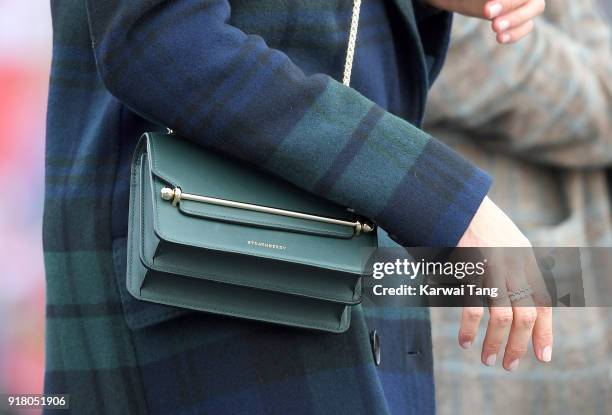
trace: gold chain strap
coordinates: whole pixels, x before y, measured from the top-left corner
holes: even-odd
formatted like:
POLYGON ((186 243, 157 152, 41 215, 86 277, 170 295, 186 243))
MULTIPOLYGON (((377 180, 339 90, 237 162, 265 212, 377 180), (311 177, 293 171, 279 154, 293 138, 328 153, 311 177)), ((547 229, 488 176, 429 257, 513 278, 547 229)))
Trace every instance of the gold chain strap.
POLYGON ((347 86, 350 86, 350 82, 355 49, 356 40, 357 36, 359 19, 361 4, 361 0, 353 0, 353 6, 351 22, 346 56, 344 70, 343 79, 342 83, 347 86))

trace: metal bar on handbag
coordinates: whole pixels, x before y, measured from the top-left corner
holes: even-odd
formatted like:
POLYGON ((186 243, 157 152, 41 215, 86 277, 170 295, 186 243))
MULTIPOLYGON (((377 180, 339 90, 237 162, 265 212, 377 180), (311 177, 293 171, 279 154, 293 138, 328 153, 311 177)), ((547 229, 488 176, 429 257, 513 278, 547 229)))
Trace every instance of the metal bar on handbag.
POLYGON ((258 205, 211 197, 191 194, 182 192, 180 186, 173 189, 164 186, 161 191, 161 196, 163 200, 172 201, 172 206, 176 206, 181 200, 186 200, 234 208, 247 210, 313 221, 346 226, 354 228, 355 236, 357 236, 361 233, 368 233, 374 231, 374 225, 364 221, 350 221, 309 214, 293 211, 258 205))
MULTIPOLYGON (((355 222, 292 211, 257 205, 216 198, 191 194, 182 192, 179 186, 174 189, 166 187, 161 190, 161 197, 165 200, 172 201, 173 206, 176 206, 181 199, 210 204, 241 209, 320 222, 345 226, 354 228, 354 235, 357 236, 362 233, 367 233, 372 232, 375 228, 374 224, 364 221, 355 221, 355 222)), ((346 87, 350 86, 350 82, 360 15, 361 0, 353 0, 353 4, 345 62, 342 82, 346 87)), ((169 134, 174 134, 173 129, 167 128, 169 134)))

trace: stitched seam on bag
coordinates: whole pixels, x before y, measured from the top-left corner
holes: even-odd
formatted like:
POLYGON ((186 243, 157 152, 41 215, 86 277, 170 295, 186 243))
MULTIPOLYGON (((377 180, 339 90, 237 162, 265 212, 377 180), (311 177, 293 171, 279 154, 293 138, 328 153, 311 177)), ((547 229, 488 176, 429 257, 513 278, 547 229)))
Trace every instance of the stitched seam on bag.
MULTIPOLYGON (((130 228, 128 235, 134 237, 133 234, 135 223, 134 223, 135 197, 135 192, 134 190, 136 182, 136 176, 137 172, 140 172, 141 166, 142 155, 140 152, 140 144, 138 144, 137 149, 139 152, 137 160, 134 164, 131 174, 130 191, 130 206, 132 207, 130 210, 130 228)), ((126 273, 128 274, 127 279, 129 283, 128 286, 128 291, 131 292, 131 287, 133 283, 132 276, 134 272, 133 265, 134 254, 133 253, 132 244, 128 238, 127 248, 127 252, 129 260, 128 265, 131 272, 126 273)), ((136 160, 136 155, 134 157, 136 160)))
MULTIPOLYGON (((185 241, 180 241, 167 236, 163 231, 161 226, 158 206, 154 203, 155 214, 157 221, 157 229, 160 236, 167 241, 183 245, 185 241)), ((277 260, 287 260, 274 257, 248 251, 239 250, 239 249, 224 248, 224 251, 248 255, 277 260)), ((340 271, 356 274, 362 274, 353 270, 342 267, 330 265, 324 268, 340 271)), ((308 265, 318 267, 322 266, 311 261, 307 261, 291 258, 291 262, 299 263, 304 265, 308 265)), ((204 248, 215 250, 219 250, 219 249, 207 244, 198 243, 197 246, 204 248)), ((157 160, 154 153, 152 159, 156 171, 157 169, 157 160)), ((151 148, 152 152, 155 152, 155 143, 148 139, 148 142, 152 143, 151 148)), ((178 181, 173 177, 168 175, 168 179, 176 183, 178 181)))
MULTIPOLYGON (((334 326, 304 320, 302 321, 294 319, 282 319, 271 317, 265 314, 257 313, 247 313, 234 311, 230 309, 226 309, 215 307, 202 307, 191 303, 178 301, 168 298, 153 295, 149 298, 165 302, 171 305, 179 305, 198 308, 202 310, 216 311, 221 313, 225 313, 230 315, 254 318, 264 318, 279 323, 294 323, 302 326, 306 325, 310 327, 316 327, 328 330, 337 330, 334 326)), ((129 265, 133 272, 133 264, 134 257, 132 248, 132 244, 128 243, 128 255, 130 259, 129 265)), ((138 160, 135 164, 137 168, 132 171, 132 179, 135 179, 135 175, 136 171, 140 171, 140 164, 142 163, 138 160)), ((130 213, 130 222, 134 227, 134 209, 132 209, 130 213)), ((134 206, 134 194, 136 193, 131 191, 131 198, 132 206, 134 206)), ((127 275, 131 286, 132 282, 132 271, 127 275)), ((341 328, 342 320, 337 328, 341 328)), ((141 227, 143 218, 141 216, 141 227)), ((347 312, 346 307, 343 313, 347 312)), ((141 292, 141 297, 144 298, 141 292)))
POLYGON ((343 237, 339 239, 351 239, 347 236, 353 235, 351 234, 331 231, 317 230, 296 225, 287 225, 283 227, 276 223, 257 220, 249 220, 241 219, 236 216, 231 216, 209 213, 204 213, 184 207, 179 208, 187 213, 200 216, 205 215, 210 218, 217 219, 234 220, 232 221, 250 224, 264 225, 278 229, 284 230, 285 229, 302 231, 306 233, 325 236, 343 237))

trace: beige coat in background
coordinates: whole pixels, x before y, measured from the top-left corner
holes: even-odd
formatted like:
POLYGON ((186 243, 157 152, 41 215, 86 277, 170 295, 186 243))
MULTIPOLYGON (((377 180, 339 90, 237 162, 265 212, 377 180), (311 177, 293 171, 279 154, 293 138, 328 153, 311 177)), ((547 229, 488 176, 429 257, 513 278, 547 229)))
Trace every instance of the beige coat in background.
MULTIPOLYGON (((537 22, 535 33, 513 46, 499 46, 488 22, 456 16, 452 42, 446 65, 430 96, 426 129, 492 174, 495 182, 489 196, 518 224, 535 246, 612 246, 611 197, 607 170, 612 166, 612 39, 610 27, 591 0, 549 0, 545 17, 537 22)), ((437 404, 439 414, 612 414, 612 312, 605 308, 585 309, 555 309, 555 342, 552 364, 538 364, 531 350, 514 374, 507 373, 499 366, 490 369, 480 363, 480 348, 485 325, 471 351, 462 351, 457 344, 459 309, 432 309, 437 404)), ((587 293, 605 289, 612 295, 612 264, 606 265, 603 273, 583 258, 584 283, 587 293)))

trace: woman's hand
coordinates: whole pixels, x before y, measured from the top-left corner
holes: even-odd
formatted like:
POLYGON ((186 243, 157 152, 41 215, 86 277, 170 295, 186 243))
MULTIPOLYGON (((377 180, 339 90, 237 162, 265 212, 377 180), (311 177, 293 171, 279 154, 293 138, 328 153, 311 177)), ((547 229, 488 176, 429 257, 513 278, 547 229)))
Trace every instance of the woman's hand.
POLYGON ((532 31, 534 26, 533 19, 543 13, 545 8, 545 0, 425 0, 428 4, 443 10, 460 13, 469 16, 492 20, 492 25, 493 29, 497 34, 497 41, 500 43, 512 43, 517 41, 524 37, 532 31))
MULTIPOLYGON (((533 338, 533 347, 536 357, 543 362, 551 361, 553 340, 552 321, 552 311, 545 283, 541 275, 529 241, 514 224, 487 196, 483 201, 466 232, 458 244, 459 247, 517 247, 513 249, 504 249, 491 250, 487 270, 488 285, 498 287, 499 295, 489 307, 490 317, 482 348, 481 361, 488 366, 495 365, 498 353, 509 330, 502 366, 509 371, 515 370, 528 348, 529 339, 533 338)), ((466 349, 472 345, 484 312, 482 307, 465 307, 462 314, 460 331, 458 337, 459 344, 466 349)))

